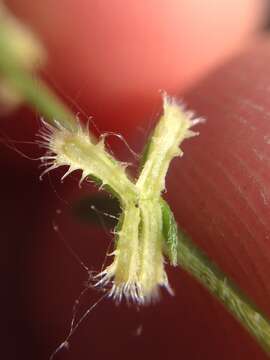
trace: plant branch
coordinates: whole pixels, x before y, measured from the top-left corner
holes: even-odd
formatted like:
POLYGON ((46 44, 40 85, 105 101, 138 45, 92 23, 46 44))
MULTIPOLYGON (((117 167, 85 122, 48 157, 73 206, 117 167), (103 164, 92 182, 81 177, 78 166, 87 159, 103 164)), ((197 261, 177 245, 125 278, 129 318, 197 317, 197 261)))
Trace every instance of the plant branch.
POLYGON ((73 113, 69 110, 49 87, 41 80, 34 76, 32 72, 25 68, 26 59, 20 60, 20 54, 16 53, 11 46, 12 40, 4 30, 1 24, 0 29, 0 82, 2 77, 8 84, 10 89, 19 94, 20 97, 32 107, 45 117, 47 122, 56 127, 60 124, 63 127, 72 132, 78 130, 78 122, 73 113))
POLYGON ((255 339, 267 353, 270 353, 270 323, 268 319, 226 275, 194 244, 190 238, 183 233, 179 231, 178 258, 178 265, 186 271, 193 277, 221 302, 224 306, 241 324, 255 339))
MULTIPOLYGON (((9 77, 9 81, 16 90, 20 92, 20 93, 28 104, 39 112, 44 117, 46 122, 47 122, 57 128, 59 124, 63 127, 72 132, 76 131, 78 127, 78 124, 74 115, 56 96, 51 89, 50 89, 41 81, 29 74, 25 73, 19 69, 16 70, 14 69, 9 77)), ((1 56, 0 59, 0 67, 3 69, 2 65, 1 56)))

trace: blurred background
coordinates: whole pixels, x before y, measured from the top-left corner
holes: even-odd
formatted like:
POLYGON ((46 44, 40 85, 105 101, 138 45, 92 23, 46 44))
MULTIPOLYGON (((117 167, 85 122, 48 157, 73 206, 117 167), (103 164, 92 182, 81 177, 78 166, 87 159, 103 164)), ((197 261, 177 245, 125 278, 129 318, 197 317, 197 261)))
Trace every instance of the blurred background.
MULTIPOLYGON (((185 100, 189 108, 207 119, 206 124, 199 126, 200 136, 183 143, 184 157, 173 162, 167 180, 167 198, 180 225, 220 268, 234 280, 265 313, 270 316, 270 286, 268 281, 270 270, 270 99, 270 70, 269 5, 267 1, 253 0, 224 1, 198 0, 136 1, 68 0, 54 1, 8 0, 4 4, 15 17, 40 39, 44 49, 38 72, 84 123, 91 117, 90 128, 96 135, 108 131, 122 134, 135 152, 140 153, 161 109, 160 89, 185 100)), ((78 186, 79 174, 70 176, 61 184, 62 168, 47 175, 40 181, 41 168, 36 158, 44 153, 33 142, 40 127, 40 115, 21 102, 19 106, 3 97, 0 92, 0 118, 1 210, 0 217, 2 285, 1 307, 2 311, 1 348, 4 359, 47 359, 69 331, 73 305, 88 280, 88 275, 68 249, 69 245, 90 270, 100 270, 112 236, 102 212, 111 210, 91 184, 86 182, 80 190, 78 186), (98 215, 90 208, 93 203, 99 211, 98 215), (61 233, 54 230, 55 224, 61 233)), ((265 355, 251 338, 217 301, 181 269, 168 269, 170 282, 175 292, 174 298, 163 292, 159 304, 139 309, 123 305, 117 306, 109 299, 102 300, 71 339, 68 350, 64 348, 54 359, 143 359, 150 358, 161 359, 173 357, 187 359, 267 359, 265 355)), ((135 163, 131 170, 136 170, 136 160, 121 140, 110 136, 108 143, 117 158, 135 163)), ((80 304, 80 313, 97 301, 101 293, 90 288, 80 304)))

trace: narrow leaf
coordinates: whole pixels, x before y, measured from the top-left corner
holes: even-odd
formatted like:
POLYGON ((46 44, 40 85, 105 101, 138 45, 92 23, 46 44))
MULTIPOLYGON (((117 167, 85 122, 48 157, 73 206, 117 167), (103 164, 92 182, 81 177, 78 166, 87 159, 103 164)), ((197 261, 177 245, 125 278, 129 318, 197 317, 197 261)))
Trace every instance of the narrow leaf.
POLYGON ((165 200, 161 199, 160 205, 161 205, 162 216, 163 224, 163 234, 167 251, 167 254, 169 258, 172 265, 175 266, 177 265, 177 258, 178 236, 178 231, 177 224, 175 220, 174 216, 169 206, 165 200))

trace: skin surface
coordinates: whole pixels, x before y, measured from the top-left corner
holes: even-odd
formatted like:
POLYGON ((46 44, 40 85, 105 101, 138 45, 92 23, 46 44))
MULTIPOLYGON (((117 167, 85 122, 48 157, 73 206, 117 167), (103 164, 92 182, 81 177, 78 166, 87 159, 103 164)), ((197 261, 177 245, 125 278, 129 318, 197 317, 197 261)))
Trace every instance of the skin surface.
MULTIPOLYGON (((45 75, 95 118, 95 122, 101 130, 114 130, 125 134, 137 150, 141 147, 159 109, 159 88, 183 96, 190 108, 207 118, 207 123, 198 128, 202 134, 197 138, 187 140, 183 147, 184 157, 175 161, 169 174, 166 195, 180 224, 220 267, 233 278, 252 299, 270 316, 268 275, 270 267, 269 222, 269 177, 270 139, 269 66, 270 50, 269 41, 254 34, 262 14, 262 3, 255 1, 205 1, 205 7, 198 1, 156 1, 154 7, 151 2, 131 1, 129 7, 123 7, 123 1, 115 1, 110 9, 103 1, 67 1, 62 2, 19 0, 11 0, 10 5, 41 37, 48 49, 50 62, 45 75), (201 81, 198 80, 230 57, 235 57, 201 81), (248 47, 241 56, 236 53, 244 46, 248 47)), ((57 222, 66 239, 92 269, 99 269, 111 236, 102 229, 88 226, 75 220, 68 207, 55 194, 71 203, 93 190, 89 185, 82 190, 77 189, 77 180, 71 177, 62 186, 53 176, 39 184, 37 165, 3 148, 0 159, 4 169, 1 179, 3 218, 3 260, 7 270, 7 297, 3 307, 10 309, 12 324, 11 337, 6 343, 9 357, 46 358, 68 328, 72 304, 87 276, 68 253, 51 226, 52 221, 57 222), (56 216, 56 209, 62 209, 62 214, 56 216), (15 341, 18 347, 10 346, 15 341)), ((70 351, 64 354, 66 359, 96 358, 133 359, 149 357, 159 359, 178 357, 194 359, 267 359, 252 340, 215 300, 187 275, 174 269, 169 276, 176 294, 174 298, 164 295, 161 304, 138 312, 124 307, 116 307, 109 301, 103 302, 74 337, 70 351)), ((35 116, 23 111, 3 120, 3 127, 11 137, 32 140, 37 127, 35 116)), ((86 306, 97 298, 96 291, 91 291, 84 302, 86 306)))
POLYGON ((128 6, 125 0, 114 0, 109 7, 106 1, 96 0, 75 0, 55 1, 9 0, 8 3, 23 20, 27 22, 43 41, 48 51, 49 62, 46 73, 51 80, 68 96, 82 107, 88 115, 92 115, 101 130, 126 132, 134 131, 134 123, 139 124, 154 118, 161 105, 159 90, 163 89, 172 94, 181 92, 191 85, 213 67, 222 62, 246 43, 259 22, 263 11, 263 2, 255 0, 227 1, 201 0, 171 0, 129 1, 128 6))

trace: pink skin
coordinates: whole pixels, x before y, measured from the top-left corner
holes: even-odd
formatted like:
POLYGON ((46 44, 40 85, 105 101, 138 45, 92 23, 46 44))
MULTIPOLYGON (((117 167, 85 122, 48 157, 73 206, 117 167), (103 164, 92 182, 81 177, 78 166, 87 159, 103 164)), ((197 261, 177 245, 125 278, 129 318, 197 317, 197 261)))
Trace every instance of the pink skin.
MULTIPOLYGON (((267 42, 259 40, 240 56, 199 84, 198 80, 248 42, 253 43, 252 34, 261 16, 262 2, 252 1, 136 1, 114 1, 109 7, 106 1, 72 1, 10 0, 9 2, 19 15, 39 33, 48 49, 50 62, 46 74, 91 115, 101 129, 116 130, 130 135, 138 125, 148 128, 147 119, 152 118, 158 109, 158 89, 165 89, 171 93, 186 93, 185 100, 191 108, 207 118, 207 123, 198 127, 201 133, 199 137, 186 141, 183 147, 185 154, 182 159, 174 162, 168 178, 168 197, 179 222, 216 263, 236 281, 270 317, 270 291, 268 279, 270 264, 269 185, 270 175, 270 123, 267 118, 270 107, 268 85, 270 48, 267 42)), ((177 296, 174 300, 166 298, 160 306, 143 312, 145 338, 131 339, 130 333, 137 323, 137 315, 105 304, 96 314, 93 321, 81 329, 85 341, 79 336, 71 354, 75 360, 91 355, 104 359, 111 352, 115 358, 142 358, 148 355, 159 360, 175 356, 193 359, 267 359, 253 341, 219 305, 187 275, 176 270, 171 277, 177 296), (154 342, 154 349, 148 347, 154 342)), ((44 231, 43 226, 38 236, 43 238, 43 249, 38 248, 35 253, 38 273, 43 269, 43 274, 33 281, 33 293, 43 299, 36 305, 40 312, 45 305, 51 315, 37 315, 39 328, 41 322, 61 320, 61 328, 66 327, 66 320, 70 312, 70 304, 65 303, 65 299, 75 296, 76 292, 70 282, 77 284, 82 278, 76 273, 77 265, 72 266, 63 256, 63 247, 54 256, 56 235, 44 231), (59 320, 61 307, 55 305, 59 301, 65 304, 63 317, 59 320)), ((69 240, 89 237, 89 228, 79 229, 68 220, 66 232, 69 240)), ((48 205, 48 199, 42 200, 51 210, 56 208, 54 193, 48 205)), ((66 197, 72 200, 75 196, 70 189, 72 180, 64 191, 66 197)), ((89 263, 97 261, 92 248, 89 263)), ((102 234, 93 229, 97 237, 102 241, 102 234)), ((50 347, 56 342, 52 335, 50 347)), ((44 215, 50 211, 45 207, 44 215)))
POLYGON ((94 0, 67 0, 63 1, 45 0, 9 0, 8 2, 23 19, 40 35, 49 53, 49 64, 47 70, 49 77, 58 85, 90 115, 94 116, 96 122, 102 127, 106 124, 106 130, 134 130, 134 121, 138 124, 152 117, 159 109, 160 101, 159 90, 164 89, 173 94, 178 93, 189 87, 213 67, 223 61, 236 51, 249 39, 261 16, 263 2, 255 0, 243 0, 239 1, 229 0, 218 1, 204 0, 169 0, 131 1, 119 0, 111 2, 94 0))

